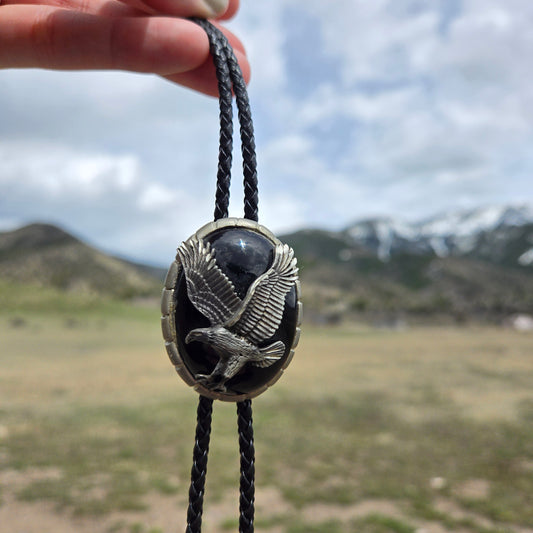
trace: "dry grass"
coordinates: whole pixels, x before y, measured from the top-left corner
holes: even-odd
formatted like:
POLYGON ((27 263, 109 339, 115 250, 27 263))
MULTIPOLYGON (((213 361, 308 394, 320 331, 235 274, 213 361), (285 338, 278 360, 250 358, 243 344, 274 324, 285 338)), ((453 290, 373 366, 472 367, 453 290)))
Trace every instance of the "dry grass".
POLYGON ((10 325, 10 320, 4 319, 0 324, 0 337, 2 341, 2 372, 0 376, 0 400, 3 407, 11 406, 20 408, 47 409, 74 403, 96 405, 101 403, 116 402, 144 401, 147 397, 158 396, 164 391, 169 394, 177 391, 186 392, 172 379, 174 371, 164 356, 156 311, 152 323, 141 319, 121 318, 116 319, 85 316, 78 318, 31 316, 22 327, 14 328, 10 325))
MULTIPOLYGON (((486 328, 433 328, 390 331, 361 328, 324 329, 306 328, 293 363, 273 389, 254 401, 258 467, 257 531, 276 533, 363 531, 368 533, 422 531, 532 532, 533 520, 530 497, 533 492, 533 336, 506 330, 486 328)), ((183 529, 195 413, 196 396, 176 376, 163 350, 156 313, 123 310, 114 313, 85 310, 73 318, 64 313, 25 315, 21 324, 8 315, 0 317, 0 502, 0 532, 78 531, 158 533, 183 529)), ((236 530, 238 467, 234 406, 216 403, 209 468, 205 532, 236 530)))
POLYGON ((300 392, 306 396, 344 395, 376 392, 384 395, 395 404, 402 416, 418 418, 424 415, 424 398, 429 394, 428 410, 439 397, 444 403, 451 402, 465 414, 479 419, 512 418, 516 415, 516 406, 524 400, 532 398, 533 371, 533 336, 501 328, 449 328, 430 327, 397 331, 366 329, 343 329, 307 330, 302 338, 301 348, 282 386, 294 393, 300 392))

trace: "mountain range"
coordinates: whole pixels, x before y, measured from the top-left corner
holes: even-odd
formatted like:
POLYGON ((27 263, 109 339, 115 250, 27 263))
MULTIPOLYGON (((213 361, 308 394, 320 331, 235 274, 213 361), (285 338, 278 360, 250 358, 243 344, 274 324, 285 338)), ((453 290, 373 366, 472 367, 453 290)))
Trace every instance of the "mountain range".
MULTIPOLYGON (((417 222, 407 222, 389 218, 359 220, 338 231, 307 229, 279 237, 295 249, 301 273, 305 314, 309 320, 328 322, 351 318, 378 321, 395 320, 402 317, 419 320, 437 319, 500 321, 515 313, 533 314, 533 208, 526 206, 505 206, 456 211, 417 222)), ((46 224, 32 224, 13 231, 0 233, 0 281, 54 287, 63 291, 82 291, 120 298, 147 296, 157 298, 166 269, 149 267, 106 254, 57 227, 46 224)))
POLYGON ((446 316, 459 321, 471 319, 500 321, 513 313, 533 313, 533 209, 527 206, 504 206, 452 212, 423 221, 409 223, 389 218, 378 218, 357 221, 340 231, 302 230, 283 237, 294 248, 302 269, 302 276, 305 282, 306 309, 324 320, 334 320, 349 314, 371 316, 378 318, 410 315, 421 319, 446 316))
POLYGON ((390 218, 382 218, 359 221, 349 226, 344 232, 349 243, 363 246, 374 251, 381 260, 386 261, 395 253, 429 254, 441 257, 454 256, 482 257, 488 260, 500 263, 505 261, 514 262, 524 266, 533 264, 533 240, 528 241, 529 231, 527 227, 533 223, 533 208, 526 206, 513 207, 506 206, 457 211, 437 216, 430 219, 412 223, 401 222, 390 218), (511 241, 519 246, 509 246, 511 241))

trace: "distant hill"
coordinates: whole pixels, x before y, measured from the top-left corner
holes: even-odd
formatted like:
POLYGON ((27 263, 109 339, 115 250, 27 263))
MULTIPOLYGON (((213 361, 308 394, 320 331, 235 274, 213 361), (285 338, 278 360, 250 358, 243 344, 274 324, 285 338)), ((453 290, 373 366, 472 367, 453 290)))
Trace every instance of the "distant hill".
POLYGON ((58 227, 46 224, 32 224, 13 231, 0 233, 0 279, 40 286, 52 287, 67 291, 94 293, 119 298, 159 295, 161 290, 161 279, 163 270, 135 264, 106 254, 86 244, 58 227))
POLYGON ((357 221, 342 231, 304 230, 283 237, 295 250, 301 267, 307 315, 326 321, 353 314, 385 320, 389 317, 414 316, 424 319, 444 315, 459 320, 474 319, 499 321, 514 313, 533 313, 533 210, 526 207, 505 207, 460 211, 417 223, 409 224, 389 218, 357 221))

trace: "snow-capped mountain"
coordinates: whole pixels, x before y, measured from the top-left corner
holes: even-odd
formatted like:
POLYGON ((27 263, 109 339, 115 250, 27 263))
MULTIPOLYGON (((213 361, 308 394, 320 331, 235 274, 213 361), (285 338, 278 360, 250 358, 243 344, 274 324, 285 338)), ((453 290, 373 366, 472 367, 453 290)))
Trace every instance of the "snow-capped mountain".
POLYGON ((500 321, 517 313, 533 314, 533 209, 524 206, 514 207, 507 206, 454 212, 413 223, 386 218, 359 221, 341 232, 319 230, 303 230, 283 236, 282 240, 294 248, 301 268, 302 279, 309 288, 306 296, 307 308, 322 316, 325 309, 332 309, 332 317, 343 306, 347 313, 390 316, 396 314, 424 317, 447 315, 461 321, 470 319, 500 321))
POLYGON ((525 206, 497 206, 467 210, 462 210, 444 214, 432 218, 419 224, 423 233, 435 235, 469 235, 476 234, 482 231, 491 230, 499 226, 518 226, 533 222, 533 207, 525 206))
POLYGON ((382 218, 359 221, 348 227, 344 233, 348 240, 354 245, 362 246, 375 252, 382 261, 387 261, 395 253, 433 254, 442 257, 450 256, 479 255, 487 259, 493 259, 499 262, 505 261, 509 239, 520 240, 522 249, 513 249, 514 255, 519 254, 513 259, 522 266, 533 265, 533 231, 529 231, 527 235, 522 235, 521 228, 533 223, 533 207, 525 206, 499 206, 457 211, 440 215, 419 222, 409 223, 387 218, 382 218))

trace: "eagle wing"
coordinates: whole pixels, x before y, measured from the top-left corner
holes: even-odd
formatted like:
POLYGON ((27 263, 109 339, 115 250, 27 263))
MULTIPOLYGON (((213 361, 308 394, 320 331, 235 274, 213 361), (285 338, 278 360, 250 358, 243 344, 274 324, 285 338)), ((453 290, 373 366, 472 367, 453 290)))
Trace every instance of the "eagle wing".
POLYGON ((232 283, 217 265, 209 244, 194 236, 183 242, 177 251, 178 255, 185 274, 188 297, 196 309, 209 319, 212 325, 222 324, 231 318, 239 308, 242 302, 236 293, 232 283))
POLYGON ((286 296, 296 281, 298 270, 293 250, 286 244, 277 244, 273 263, 269 270, 255 280, 249 289, 238 311, 232 319, 225 324, 226 327, 231 327, 232 331, 244 337, 254 344, 258 344, 272 337, 280 325, 284 310, 286 296))

